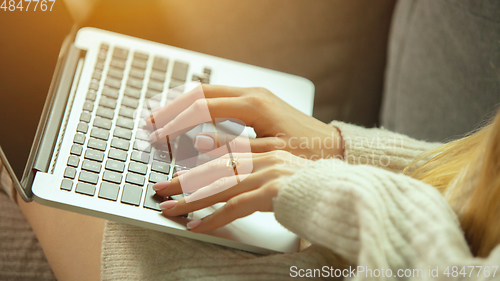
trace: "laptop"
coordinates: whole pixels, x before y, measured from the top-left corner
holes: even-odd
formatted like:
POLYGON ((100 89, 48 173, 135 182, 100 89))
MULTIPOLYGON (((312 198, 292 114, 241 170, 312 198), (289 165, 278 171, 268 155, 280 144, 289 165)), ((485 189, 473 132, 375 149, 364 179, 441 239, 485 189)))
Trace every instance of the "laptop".
MULTIPOLYGON (((276 221, 273 213, 255 213, 208 233, 199 234, 188 231, 186 225, 190 220, 202 218, 210 214, 223 204, 219 204, 179 217, 166 217, 161 214, 158 204, 166 198, 157 198, 152 188, 155 182, 169 179, 180 169, 193 168, 180 164, 185 160, 192 159, 192 155, 184 156, 168 147, 159 148, 148 144, 149 132, 141 127, 141 119, 151 113, 151 107, 145 105, 156 98, 157 106, 162 106, 173 99, 169 95, 174 89, 178 96, 189 90, 185 86, 192 82, 241 87, 265 87, 285 101, 308 115, 312 114, 314 94, 314 85, 305 78, 191 51, 95 28, 78 28, 74 27, 63 43, 47 97, 39 120, 25 120, 21 122, 38 122, 28 159, 23 167, 9 165, 9 157, 13 158, 13 153, 6 153, 0 149, 0 154, 17 190, 25 201, 33 201, 49 206, 146 228, 260 254, 297 252, 299 248, 299 237, 287 230, 276 221)), ((192 141, 186 133, 187 140, 177 139, 178 145, 192 146, 192 141)), ((29 147, 18 147, 25 150, 29 147)))

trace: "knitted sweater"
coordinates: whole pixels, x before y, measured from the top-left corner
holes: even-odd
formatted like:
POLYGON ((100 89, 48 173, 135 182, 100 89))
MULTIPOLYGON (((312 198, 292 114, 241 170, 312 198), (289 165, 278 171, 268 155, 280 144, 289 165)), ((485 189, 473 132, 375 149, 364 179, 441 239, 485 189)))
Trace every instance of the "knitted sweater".
POLYGON ((102 269, 101 276, 103 280, 287 280, 293 277, 311 277, 319 279, 329 279, 333 275, 362 280, 379 279, 436 279, 463 275, 454 273, 465 268, 467 279, 479 279, 487 274, 484 269, 478 273, 478 267, 470 274, 471 268, 466 266, 490 266, 488 276, 493 279, 494 266, 500 265, 500 247, 496 248, 487 259, 477 259, 472 257, 462 233, 457 218, 445 200, 433 187, 399 173, 414 157, 436 145, 419 141, 381 129, 366 129, 339 122, 332 122, 341 130, 345 143, 345 158, 348 163, 333 159, 316 161, 291 177, 287 184, 283 186, 274 202, 275 217, 285 227, 313 243, 311 247, 298 253, 261 256, 168 234, 107 221, 102 248, 102 269))

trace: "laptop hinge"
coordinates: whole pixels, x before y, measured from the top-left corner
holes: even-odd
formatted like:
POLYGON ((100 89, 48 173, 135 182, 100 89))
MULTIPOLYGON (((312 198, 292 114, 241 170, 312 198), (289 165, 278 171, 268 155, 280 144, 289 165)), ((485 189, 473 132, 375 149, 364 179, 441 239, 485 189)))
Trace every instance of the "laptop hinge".
POLYGON ((49 90, 35 136, 26 167, 21 181, 21 185, 27 193, 28 197, 31 198, 31 188, 36 171, 48 172, 50 163, 61 125, 77 66, 81 55, 86 52, 75 47, 73 42, 76 29, 66 39, 61 51, 62 56, 59 60, 49 90))

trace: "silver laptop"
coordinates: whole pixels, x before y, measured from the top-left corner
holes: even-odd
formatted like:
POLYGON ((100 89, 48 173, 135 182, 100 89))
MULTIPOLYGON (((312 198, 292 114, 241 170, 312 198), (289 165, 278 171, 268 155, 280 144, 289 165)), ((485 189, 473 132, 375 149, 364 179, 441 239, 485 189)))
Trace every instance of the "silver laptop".
MULTIPOLYGON (((155 182, 171 179, 176 170, 190 168, 181 164, 183 159, 190 159, 168 150, 149 145, 148 140, 149 133, 140 127, 141 117, 150 115, 150 110, 145 101, 160 96, 157 100, 159 107, 168 103, 169 90, 176 89, 182 94, 182 85, 193 81, 204 83, 242 87, 265 87, 290 104, 305 113, 311 115, 314 95, 314 86, 309 80, 300 77, 115 33, 93 28, 83 28, 72 32, 63 43, 56 68, 26 164, 22 167, 11 167, 4 151, 0 153, 18 191, 26 202, 33 200, 41 204, 182 236, 256 253, 294 252, 299 250, 299 238, 279 224, 272 213, 256 213, 207 234, 196 234, 187 230, 186 225, 190 220, 202 218, 214 211, 220 204, 179 217, 166 217, 161 214, 158 204, 165 198, 157 198, 152 188, 155 182)), ((179 140, 180 145, 191 141, 179 140)))

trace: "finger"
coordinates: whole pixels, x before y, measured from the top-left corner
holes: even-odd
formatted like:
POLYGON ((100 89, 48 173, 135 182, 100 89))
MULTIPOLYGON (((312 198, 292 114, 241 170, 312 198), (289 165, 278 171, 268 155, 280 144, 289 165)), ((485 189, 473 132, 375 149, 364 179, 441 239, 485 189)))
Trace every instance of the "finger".
POLYGON ((168 123, 160 130, 159 136, 164 139, 167 135, 174 134, 188 127, 194 126, 203 123, 212 122, 212 119, 225 118, 232 118, 240 120, 244 125, 251 126, 259 116, 259 114, 248 110, 248 105, 246 100, 241 98, 217 98, 213 99, 207 99, 197 100, 186 109, 176 116, 172 121, 168 123))
MULTIPOLYGON (((213 184, 213 187, 220 190, 223 189, 225 190, 199 200, 191 200, 187 203, 186 198, 195 194, 196 192, 186 197, 180 199, 163 202, 160 205, 162 212, 165 216, 176 216, 192 212, 211 206, 216 203, 222 202, 226 202, 231 198, 244 192, 247 192, 256 188, 260 187, 263 182, 258 176, 251 174, 243 181, 232 188, 224 188, 227 186, 223 183, 228 183, 236 181, 234 178, 221 181, 213 184)), ((207 194, 204 190, 203 192, 195 196, 199 197, 203 197, 203 194, 207 194)), ((187 199, 193 199, 192 197, 187 199)), ((208 190, 212 188, 209 187, 208 190)))
POLYGON ((173 120, 169 122, 164 126, 159 128, 151 134, 150 138, 153 143, 159 140, 164 140, 168 135, 172 140, 177 136, 190 130, 196 126, 205 123, 212 122, 212 118, 209 111, 207 101, 206 99, 200 99, 190 105, 187 109, 181 112, 173 118, 173 120))
POLYGON ((168 181, 164 181, 156 183, 153 186, 154 191, 155 189, 156 194, 162 197, 166 197, 174 195, 182 194, 182 189, 180 185, 180 184, 178 176, 177 178, 172 178, 172 179, 168 181))
POLYGON ((248 90, 244 88, 223 86, 215 85, 201 84, 190 91, 181 95, 163 107, 153 110, 152 115, 145 119, 147 127, 152 128, 154 123, 157 128, 162 127, 175 118, 178 114, 186 109, 197 100, 207 98, 230 97, 237 97, 242 95, 248 90))
POLYGON ((237 175, 226 177, 220 178, 208 185, 200 188, 188 196, 184 197, 186 203, 190 203, 196 201, 219 194, 237 185, 245 180, 250 174, 245 174, 243 175, 237 175))
MULTIPOLYGON (((229 157, 223 158, 222 157, 196 167, 181 175, 173 179, 168 183, 162 182, 154 185, 153 187, 158 195, 166 197, 182 193, 189 194, 213 183, 219 179, 228 177, 235 176, 235 171, 232 166, 228 166, 229 157)), ((253 164, 251 158, 237 158, 237 167, 236 171, 247 171, 247 174, 251 173, 253 164)))
POLYGON ((197 233, 205 232, 219 228, 228 224, 239 218, 247 216, 257 211, 272 211, 272 207, 269 208, 266 198, 265 193, 258 189, 238 195, 230 199, 225 205, 218 209, 212 214, 200 220, 191 222, 187 225, 190 230, 197 233))
MULTIPOLYGON (((220 178, 236 175, 256 174, 264 170, 271 165, 278 165, 278 167, 289 160, 280 155, 282 151, 272 151, 267 153, 232 153, 232 159, 236 161, 236 172, 228 164, 234 164, 227 161, 232 160, 228 154, 196 167, 190 170, 186 170, 175 173, 179 177, 174 177, 169 183, 161 182, 154 185, 154 188, 157 194, 164 197, 185 193, 191 193, 209 185, 220 178)), ((238 179, 241 183, 245 178, 241 177, 238 179)), ((264 181, 267 177, 262 178, 264 181)))
POLYGON ((276 150, 283 142, 275 137, 256 138, 256 139, 239 136, 229 135, 221 133, 205 133, 205 132, 196 135, 193 141, 194 148, 199 151, 215 157, 218 157, 228 153, 228 148, 224 147, 229 143, 231 152, 249 153, 247 152, 258 153, 267 152, 272 150, 276 150))

